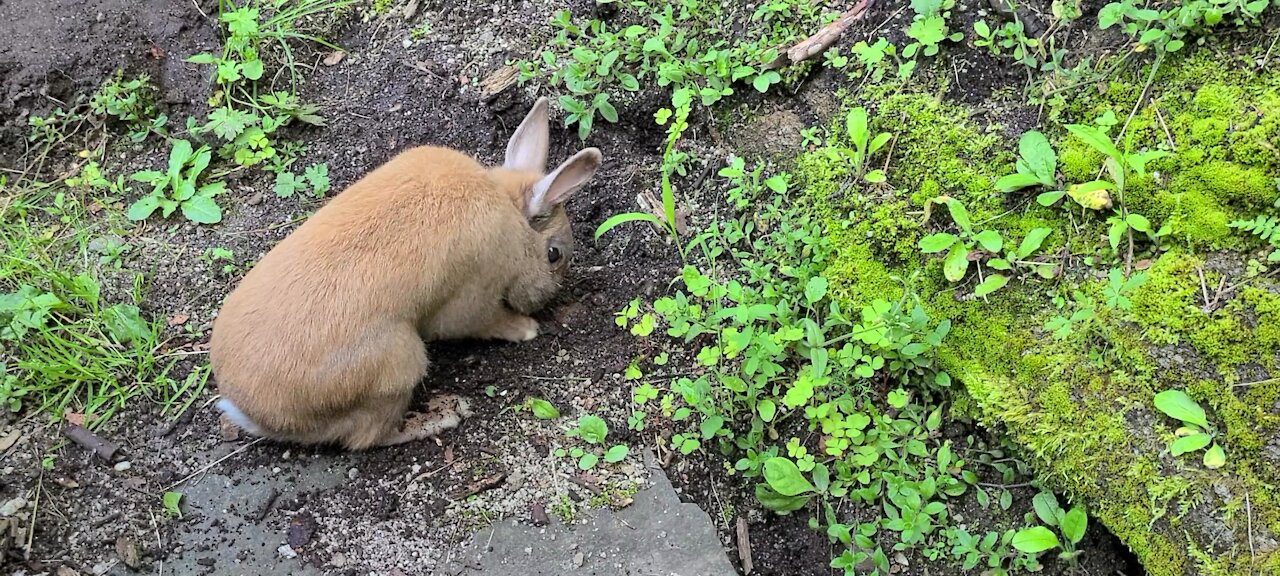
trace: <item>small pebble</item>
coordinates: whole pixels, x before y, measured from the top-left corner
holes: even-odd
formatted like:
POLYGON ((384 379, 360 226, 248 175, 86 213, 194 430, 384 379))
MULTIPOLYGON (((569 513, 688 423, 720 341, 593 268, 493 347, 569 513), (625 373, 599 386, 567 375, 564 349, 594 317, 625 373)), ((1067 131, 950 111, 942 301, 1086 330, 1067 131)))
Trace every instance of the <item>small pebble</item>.
POLYGON ((359 474, 358 468, 353 467, 348 470, 348 478, 353 480, 357 478, 359 474))
POLYGON ((330 564, 336 568, 343 568, 347 563, 347 559, 344 554, 338 553, 332 556, 330 560, 330 564))
POLYGON ((129 470, 131 467, 131 462, 127 461, 122 461, 114 464, 114 470, 118 472, 123 472, 129 470))
POLYGON ((583 552, 578 552, 574 555, 573 560, 575 567, 582 567, 585 561, 585 556, 583 552))
POLYGON ((292 559, 297 557, 297 553, 292 547, 287 544, 283 544, 276 550, 282 558, 288 559, 292 559))
POLYGON ((0 506, 0 516, 11 516, 26 507, 27 503, 26 499, 20 496, 7 501, 3 506, 0 506))

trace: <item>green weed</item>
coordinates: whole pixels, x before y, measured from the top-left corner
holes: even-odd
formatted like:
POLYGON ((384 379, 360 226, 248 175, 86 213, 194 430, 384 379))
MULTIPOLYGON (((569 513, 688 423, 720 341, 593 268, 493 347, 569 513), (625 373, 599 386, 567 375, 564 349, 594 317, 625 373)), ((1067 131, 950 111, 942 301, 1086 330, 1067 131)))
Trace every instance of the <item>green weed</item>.
POLYGON ((131 180, 152 185, 152 191, 136 201, 129 207, 127 215, 130 220, 138 221, 148 219, 158 208, 165 219, 180 207, 184 217, 193 222, 204 224, 213 224, 221 221, 221 210, 214 198, 225 191, 225 183, 220 181, 200 183, 213 154, 205 145, 195 150, 187 140, 175 140, 170 153, 166 172, 142 171, 132 175, 131 180))
POLYGON ((149 133, 154 132, 163 134, 167 116, 156 112, 154 100, 155 91, 148 76, 144 74, 126 81, 119 70, 114 77, 105 82, 89 100, 89 107, 94 113, 113 119, 126 127, 130 141, 137 143, 143 141, 149 133))
POLYGON ((1154 406, 1166 415, 1179 421, 1184 425, 1175 432, 1178 438, 1169 445, 1170 454, 1177 456, 1207 448, 1203 457, 1205 467, 1213 469, 1222 467, 1226 460, 1225 451, 1215 440, 1217 433, 1209 424, 1204 410, 1182 390, 1166 390, 1154 395, 1154 406))
POLYGON ((1061 539, 1051 530, 1044 526, 1035 526, 1019 530, 1014 536, 1011 543, 1016 549, 1029 554, 1038 554, 1051 550, 1061 548, 1058 558, 1073 563, 1082 552, 1076 548, 1084 536, 1087 526, 1087 514, 1083 508, 1076 506, 1067 511, 1060 507, 1055 496, 1049 492, 1042 492, 1032 499, 1035 514, 1046 526, 1056 528, 1061 535, 1061 539))

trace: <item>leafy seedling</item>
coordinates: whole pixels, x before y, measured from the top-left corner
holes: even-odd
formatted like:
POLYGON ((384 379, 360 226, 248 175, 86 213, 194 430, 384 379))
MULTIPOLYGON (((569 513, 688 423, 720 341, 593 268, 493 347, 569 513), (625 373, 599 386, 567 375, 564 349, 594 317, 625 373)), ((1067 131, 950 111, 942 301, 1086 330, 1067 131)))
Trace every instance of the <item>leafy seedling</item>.
POLYGON ((856 107, 847 114, 845 121, 845 133, 851 146, 847 147, 830 145, 821 149, 821 153, 834 160, 848 163, 854 177, 875 184, 884 183, 887 177, 882 169, 868 170, 868 160, 888 143, 892 136, 887 133, 872 133, 869 126, 869 117, 864 107, 856 107))
POLYGON ((221 221, 221 211, 214 198, 225 190, 225 183, 220 181, 198 185, 198 180, 209 164, 212 154, 207 145, 193 151, 191 143, 185 140, 176 140, 172 147, 166 172, 152 171, 141 171, 132 175, 131 180, 153 185, 152 191, 134 202, 127 211, 128 219, 135 221, 145 220, 157 210, 166 218, 179 208, 187 219, 202 224, 213 224, 221 221))
MULTIPOLYGON (((953 221, 959 229, 959 234, 944 232, 931 234, 919 240, 919 247, 925 254, 933 254, 947 251, 943 264, 944 275, 948 281, 957 282, 963 279, 968 270, 971 258, 979 248, 985 252, 998 255, 1004 247, 1004 240, 996 230, 985 229, 975 233, 967 210, 960 201, 947 197, 938 197, 929 201, 933 203, 940 203, 946 205, 953 221)), ((1007 279, 993 281, 989 279, 983 283, 992 282, 984 287, 984 294, 991 292, 1004 285, 1007 279)), ((994 277, 1005 278, 996 274, 994 277)))
POLYGON ((1220 468, 1225 464, 1226 458, 1224 450, 1215 440, 1217 434, 1209 424, 1202 407, 1181 390, 1167 390, 1159 393, 1154 397, 1154 405, 1163 413, 1181 422, 1183 426, 1178 428, 1175 433, 1178 438, 1169 445, 1170 453, 1174 456, 1179 456, 1206 448, 1202 461, 1206 467, 1212 469, 1220 468))
POLYGON ((1009 192, 1033 186, 1056 187, 1056 177, 1057 155, 1042 132, 1032 130, 1023 134, 1019 141, 1019 157, 1015 164, 1016 172, 1003 176, 996 181, 995 186, 1000 192, 1009 192))
POLYGON ((181 518, 182 516, 180 508, 180 504, 183 494, 179 492, 171 491, 166 491, 162 497, 162 503, 165 510, 170 516, 181 518))
MULTIPOLYGON (((1053 277, 1055 268, 1054 264, 1050 262, 1039 262, 1028 260, 1033 254, 1041 248, 1044 242, 1052 233, 1052 228, 1040 227, 1031 230, 1015 248, 1007 251, 1004 258, 995 258, 988 261, 986 265, 993 269, 1008 272, 1020 267, 1029 268, 1041 277, 1048 279, 1053 277)), ((1000 286, 1005 284, 1001 281, 1000 286)))
POLYGON ((1047 492, 1042 492, 1032 499, 1036 516, 1046 525, 1057 529, 1063 538, 1045 526, 1037 526, 1021 529, 1013 537, 1012 544, 1017 550, 1031 554, 1037 554, 1060 547, 1059 559, 1074 562, 1083 551, 1076 548, 1084 536, 1087 526, 1087 513, 1080 506, 1074 506, 1068 511, 1061 509, 1054 494, 1047 492))
POLYGON ((537 398, 531 398, 525 403, 536 418, 544 420, 553 420, 559 418, 561 414, 557 408, 549 402, 543 399, 537 398))

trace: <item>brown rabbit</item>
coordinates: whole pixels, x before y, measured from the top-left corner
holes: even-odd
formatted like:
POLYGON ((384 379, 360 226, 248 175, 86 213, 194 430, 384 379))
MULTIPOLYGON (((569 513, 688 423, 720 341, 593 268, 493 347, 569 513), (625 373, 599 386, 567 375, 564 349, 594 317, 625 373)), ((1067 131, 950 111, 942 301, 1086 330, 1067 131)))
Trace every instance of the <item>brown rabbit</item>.
POLYGON ((603 159, 595 147, 582 150, 545 176, 549 139, 547 100, 539 99, 510 139, 502 167, 488 168, 458 151, 426 146, 407 150, 344 190, 264 256, 226 299, 212 328, 211 363, 222 399, 217 403, 226 418, 251 434, 296 443, 339 443, 352 450, 428 438, 455 426, 469 413, 465 400, 451 395, 434 398, 427 412, 405 418, 413 391, 429 367, 424 340, 472 338, 526 341, 538 335, 538 323, 528 315, 541 308, 557 291, 572 258, 573 240, 564 202, 591 179, 603 159))

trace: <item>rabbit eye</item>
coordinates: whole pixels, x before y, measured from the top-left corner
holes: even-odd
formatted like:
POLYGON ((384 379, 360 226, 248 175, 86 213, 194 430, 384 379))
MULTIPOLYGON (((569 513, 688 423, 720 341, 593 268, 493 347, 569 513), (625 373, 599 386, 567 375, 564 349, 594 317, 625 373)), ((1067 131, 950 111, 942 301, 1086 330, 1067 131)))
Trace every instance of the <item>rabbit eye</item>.
POLYGON ((554 246, 549 246, 547 252, 547 256, 549 263, 554 264, 558 262, 562 257, 561 251, 558 247, 554 246))

